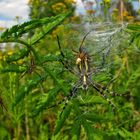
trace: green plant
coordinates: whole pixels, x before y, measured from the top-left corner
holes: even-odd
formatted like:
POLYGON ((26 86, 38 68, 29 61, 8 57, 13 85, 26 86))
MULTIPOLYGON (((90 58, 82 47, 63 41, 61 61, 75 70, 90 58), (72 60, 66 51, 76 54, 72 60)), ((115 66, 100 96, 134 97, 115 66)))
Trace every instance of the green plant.
MULTIPOLYGON (((77 96, 71 100, 65 109, 61 117, 58 116, 62 110, 62 104, 53 108, 48 108, 52 105, 56 104, 68 95, 71 86, 78 78, 67 72, 61 62, 61 60, 72 62, 70 66, 75 67, 75 57, 72 51, 71 37, 74 38, 72 43, 76 46, 79 42, 79 34, 77 30, 63 26, 59 26, 60 32, 57 32, 60 36, 63 47, 65 58, 62 57, 58 48, 56 40, 54 41, 50 34, 69 14, 63 14, 53 17, 35 20, 18 25, 6 30, 5 32, 1 34, 0 42, 14 42, 20 44, 19 47, 15 47, 11 55, 5 55, 0 64, 1 79, 0 83, 1 87, 1 98, 7 110, 0 116, 0 139, 34 139, 44 140, 45 139, 67 139, 83 139, 96 140, 101 139, 105 140, 112 139, 136 139, 140 137, 139 132, 138 124, 140 120, 139 113, 139 81, 138 83, 139 75, 139 36, 139 31, 140 27, 137 25, 128 25, 127 30, 131 35, 132 40, 130 46, 126 46, 127 42, 127 38, 123 40, 123 42, 115 47, 119 48, 120 53, 112 53, 107 60, 108 62, 113 61, 113 65, 106 68, 106 72, 102 72, 93 78, 98 82, 103 81, 103 84, 107 84, 110 79, 108 72, 115 77, 120 77, 110 84, 109 90, 113 91, 117 91, 121 93, 130 92, 131 96, 121 97, 114 97, 113 100, 117 105, 118 107, 115 115, 108 104, 102 97, 98 96, 97 92, 90 88, 85 94, 82 89, 79 91, 77 96), (44 49, 41 41, 44 37, 47 42, 44 49), (135 47, 138 51, 133 51, 135 47), (68 39, 61 39, 65 37, 68 39)), ((102 51, 95 48, 99 52, 95 58, 95 60, 101 61, 99 56, 102 51)), ((90 40, 87 40, 87 46, 91 47, 97 44, 88 44, 90 40)), ((114 48, 112 51, 116 51, 114 48)), ((119 38, 121 37, 119 33, 119 38)))

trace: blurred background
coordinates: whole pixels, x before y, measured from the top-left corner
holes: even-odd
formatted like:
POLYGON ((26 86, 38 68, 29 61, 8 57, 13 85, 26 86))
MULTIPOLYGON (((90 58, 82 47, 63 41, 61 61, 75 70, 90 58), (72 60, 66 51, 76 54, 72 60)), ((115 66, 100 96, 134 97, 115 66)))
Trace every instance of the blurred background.
POLYGON ((0 106, 0 140, 77 140, 140 140, 140 98, 139 94, 140 88, 140 54, 140 25, 140 0, 0 0, 0 34, 8 28, 10 28, 14 25, 23 23, 35 19, 40 19, 54 16, 72 11, 72 13, 62 22, 45 36, 34 44, 30 44, 34 38, 48 30, 54 23, 58 20, 47 21, 47 25, 45 24, 41 27, 31 30, 25 35, 16 37, 16 27, 6 31, 12 32, 9 36, 5 33, 8 37, 2 38, 2 42, 9 42, 0 44, 0 106), (63 104, 49 110, 47 107, 56 103, 64 99, 68 94, 79 77, 72 74, 62 66, 61 60, 70 63, 70 68, 76 68, 75 64, 76 56, 73 50, 78 51, 78 47, 86 33, 91 30, 94 31, 89 34, 83 44, 91 54, 91 58, 94 62, 91 67, 95 69, 102 65, 101 70, 93 75, 92 79, 99 83, 108 87, 110 91, 114 91, 121 94, 125 93, 129 96, 121 97, 109 97, 114 103, 118 105, 117 114, 113 114, 111 107, 94 89, 90 88, 87 94, 82 90, 79 91, 77 97, 70 101, 68 108, 69 114, 62 120, 58 117, 63 108, 63 104), (58 45, 56 35, 59 35, 60 41, 66 58, 62 58, 58 45), (47 75, 44 81, 37 80, 43 75, 47 75), (26 44, 18 43, 16 39, 21 40, 26 44), (11 38, 14 43, 9 43, 11 38), (34 50, 35 54, 30 48, 31 46, 34 50), (16 106, 14 102, 18 102, 16 106), (113 82, 109 82, 113 79, 113 82))
POLYGON ((3 28, 10 27, 15 24, 22 23, 30 19, 35 18, 42 18, 42 17, 55 15, 63 12, 67 10, 73 9, 73 20, 85 20, 90 17, 91 18, 92 17, 94 21, 96 19, 93 18, 105 18, 106 20, 113 21, 122 21, 120 20, 127 21, 139 21, 140 7, 140 1, 138 0, 66 0, 54 0, 53 2, 50 0, 16 0, 18 1, 10 0, 0 0, 0 26, 1 30, 3 28))
MULTIPOLYGON (((140 19, 140 1, 138 0, 52 0, 54 1, 48 0, 16 0, 18 1, 10 0, 0 0, 0 32, 4 31, 5 29, 14 26, 12 25, 20 24, 26 21, 33 19, 39 19, 45 17, 55 16, 61 13, 64 13, 70 10, 74 13, 69 17, 70 23, 78 24, 94 22, 106 22, 127 23, 125 22, 133 23, 131 22, 139 23, 140 19)), ((1 45, 2 49, 4 44, 1 45)))

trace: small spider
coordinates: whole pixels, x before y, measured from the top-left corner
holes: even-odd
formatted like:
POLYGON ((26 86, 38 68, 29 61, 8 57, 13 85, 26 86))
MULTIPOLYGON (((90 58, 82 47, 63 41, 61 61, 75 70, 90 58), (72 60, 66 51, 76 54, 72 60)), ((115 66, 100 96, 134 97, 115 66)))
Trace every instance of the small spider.
POLYGON ((21 74, 20 79, 26 75, 27 74, 31 75, 33 72, 39 76, 40 77, 41 77, 40 74, 35 70, 39 70, 38 69, 35 63, 35 60, 32 54, 31 53, 30 51, 29 55, 29 59, 30 63, 28 65, 27 67, 26 65, 27 69, 27 70, 21 74))

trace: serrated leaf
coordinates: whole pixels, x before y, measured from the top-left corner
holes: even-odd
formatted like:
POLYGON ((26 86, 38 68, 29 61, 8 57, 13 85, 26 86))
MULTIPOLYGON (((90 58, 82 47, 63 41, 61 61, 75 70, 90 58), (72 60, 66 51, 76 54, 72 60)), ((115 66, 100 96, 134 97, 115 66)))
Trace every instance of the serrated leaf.
POLYGON ((43 31, 39 33, 38 32, 34 34, 30 41, 31 45, 34 45, 35 44, 40 40, 45 37, 45 35, 49 33, 51 31, 65 19, 70 13, 66 13, 68 14, 61 14, 55 17, 49 18, 49 19, 46 26, 44 26, 43 31))
POLYGON ((59 91, 61 89, 59 87, 55 87, 55 88, 49 90, 49 93, 48 91, 47 96, 43 96, 39 102, 38 104, 37 102, 37 107, 35 109, 33 113, 33 116, 35 116, 39 114, 39 113, 45 109, 47 109, 47 106, 48 108, 50 104, 54 99, 54 98, 59 91))
POLYGON ((45 56, 41 58, 42 63, 44 63, 50 61, 58 61, 59 60, 59 56, 58 55, 49 54, 45 55, 45 56))
POLYGON ((8 29, 1 34, 0 39, 0 43, 9 42, 17 42, 29 47, 30 45, 34 45, 35 44, 43 38, 58 25, 68 16, 69 16, 70 13, 65 13, 67 14, 61 14, 54 17, 49 17, 41 19, 32 20, 28 22, 26 22, 20 25, 15 25, 9 29, 8 29), (22 35, 26 34, 24 33, 29 33, 30 31, 34 29, 38 28, 41 27, 42 27, 43 31, 42 32, 40 31, 39 33, 37 32, 33 35, 31 39, 30 39, 26 42, 20 39, 22 35))
POLYGON ((1 34, 1 38, 3 39, 4 37, 5 39, 13 37, 14 38, 20 36, 21 36, 26 33, 30 31, 31 30, 38 28, 55 20, 59 18, 59 16, 60 18, 62 14, 54 17, 48 17, 41 19, 35 19, 24 23, 20 25, 18 24, 19 25, 15 25, 8 29, 4 32, 1 34))
POLYGON ((6 57, 6 62, 9 62, 7 63, 11 62, 16 61, 23 58, 29 54, 29 50, 25 49, 20 49, 19 52, 18 52, 6 57))
POLYGON ((22 66, 20 66, 13 64, 9 64, 11 65, 6 66, 2 69, 0 69, 0 73, 12 72, 21 73, 27 70, 27 68, 22 66))
POLYGON ((107 119, 106 117, 93 112, 88 112, 90 113, 85 113, 84 116, 86 119, 87 120, 94 122, 107 122, 112 120, 111 117, 112 116, 107 116, 107 119))
POLYGON ((107 104, 107 101, 99 95, 99 96, 90 95, 88 96, 84 99, 85 103, 80 103, 80 106, 90 106, 88 107, 93 106, 96 104, 107 104))
POLYGON ((129 78, 127 81, 126 86, 128 88, 132 87, 133 86, 137 83, 139 83, 140 73, 140 67, 138 67, 129 78))
POLYGON ((77 119, 79 120, 76 119, 73 123, 72 130, 72 134, 76 135, 77 139, 79 140, 80 139, 81 125, 81 120, 77 119))
POLYGON ((47 75, 43 75, 45 76, 39 77, 38 76, 33 78, 28 81, 25 85, 21 86, 17 92, 17 95, 16 93, 15 98, 13 106, 17 105, 20 101, 24 99, 25 95, 29 95, 27 94, 33 89, 41 82, 47 77, 47 75))
POLYGON ((127 27, 127 29, 132 30, 136 32, 140 32, 140 25, 138 24, 129 24, 127 27))
POLYGON ((65 121, 68 117, 71 111, 71 107, 72 106, 68 105, 67 106, 63 112, 61 116, 60 115, 57 121, 56 120, 56 125, 55 129, 54 134, 56 134, 60 131, 63 126, 65 121))
POLYGON ((87 139, 89 140, 93 140, 93 136, 94 134, 93 129, 91 125, 87 120, 83 120, 82 124, 87 135, 87 139))
POLYGON ((133 138, 133 137, 132 133, 128 131, 124 128, 120 128, 122 129, 120 130, 119 131, 120 136, 126 139, 129 138, 133 138))

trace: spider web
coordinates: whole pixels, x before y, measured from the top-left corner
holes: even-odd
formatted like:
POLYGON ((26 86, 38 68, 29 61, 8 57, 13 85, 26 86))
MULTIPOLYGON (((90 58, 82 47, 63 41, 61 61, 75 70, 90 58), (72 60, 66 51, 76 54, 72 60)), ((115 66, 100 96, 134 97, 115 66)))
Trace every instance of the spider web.
MULTIPOLYGON (((66 35, 65 37, 65 41, 67 42, 65 46, 68 46, 73 49, 73 48, 78 51, 79 47, 84 36, 88 33, 89 33, 84 41, 83 46, 91 56, 93 62, 92 66, 94 67, 98 67, 102 65, 102 69, 106 67, 111 67, 116 56, 121 56, 122 52, 123 54, 126 48, 127 49, 129 45, 129 35, 124 31, 127 26, 127 24, 121 25, 123 24, 114 24, 109 22, 105 22, 105 23, 84 24, 76 25, 69 25, 71 32, 70 36, 66 35)), ((72 61, 75 62, 74 58, 72 61)))
MULTIPOLYGON (((117 68, 121 67, 122 63, 117 63, 116 65, 116 61, 119 57, 121 60, 121 55, 123 55, 123 54, 129 46, 129 35, 124 31, 127 25, 123 25, 108 23, 98 23, 100 24, 89 25, 87 29, 85 29, 91 32, 85 41, 85 44, 84 44, 88 51, 91 56, 92 56, 93 62, 92 66, 96 68, 97 67, 101 67, 99 68, 101 69, 97 70, 97 74, 94 74, 94 79, 97 83, 97 81, 101 84, 102 84, 102 80, 106 85, 112 80, 116 78, 110 71, 112 69, 119 69, 117 68)), ((86 100, 85 95, 82 99, 84 98, 85 99, 81 101, 84 103, 92 101, 96 97, 90 96, 86 96, 87 98, 86 100)), ((83 113, 88 113, 89 109, 87 112, 87 110, 83 113)), ((82 94, 78 95, 81 96, 82 94)), ((99 103, 100 105, 100 100, 99 103)), ((93 105, 88 105, 91 106, 93 105)))
MULTIPOLYGON (((103 83, 107 84, 110 80, 112 80, 114 75, 110 71, 110 69, 115 68, 113 69, 120 67, 122 63, 118 63, 116 67, 116 57, 121 57, 121 56, 129 46, 129 36, 125 31, 126 26, 127 28, 127 24, 121 25, 123 24, 115 24, 108 22, 110 23, 102 23, 75 25, 69 25, 70 29, 71 30, 72 30, 70 35, 66 34, 64 42, 67 43, 63 46, 67 46, 78 51, 79 51, 79 47, 84 36, 89 32, 89 33, 84 41, 83 46, 83 47, 87 49, 87 51, 91 57, 92 61, 91 67, 96 70, 95 71, 95 72, 92 79, 97 82, 101 83, 102 85, 102 81, 106 81, 103 83)), ((77 95, 79 100, 84 104, 89 103, 93 101, 100 102, 98 103, 103 102, 104 99, 100 101, 100 98, 95 100, 94 101, 95 96, 93 96, 94 93, 89 91, 85 94, 81 92, 84 92, 80 90, 77 95), (87 95, 89 96, 85 95, 90 93, 92 93, 92 95, 87 95)), ((89 110, 85 110, 84 113, 88 113, 89 110)), ((75 57, 72 61, 75 63, 75 57)), ((93 91, 93 88, 89 89, 89 90, 93 91)), ((89 105, 90 108, 93 105, 89 105)))

